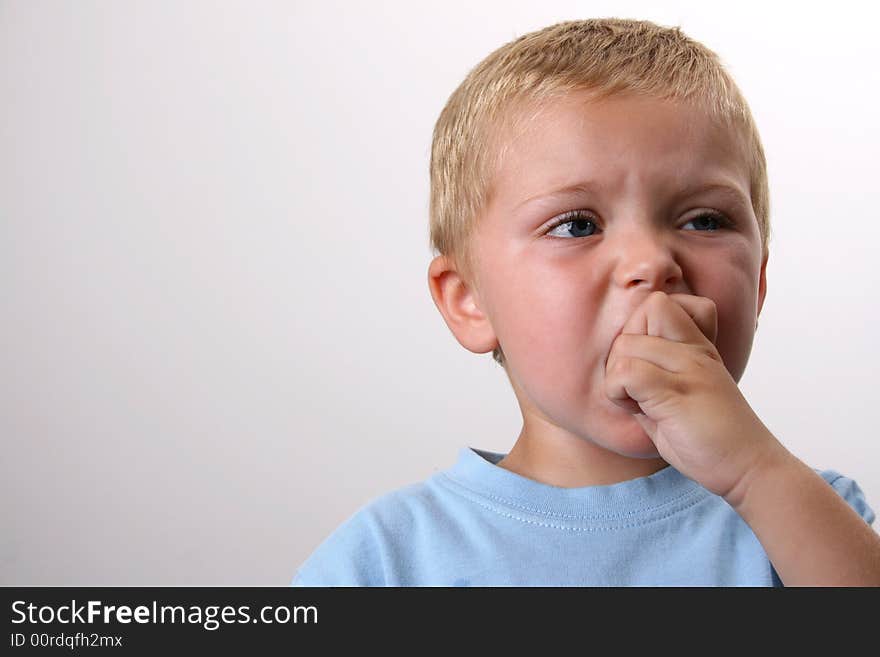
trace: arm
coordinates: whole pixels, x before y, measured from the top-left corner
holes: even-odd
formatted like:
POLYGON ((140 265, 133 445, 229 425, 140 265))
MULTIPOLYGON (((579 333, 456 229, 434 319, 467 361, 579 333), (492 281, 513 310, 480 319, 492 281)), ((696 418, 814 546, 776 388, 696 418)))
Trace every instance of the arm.
POLYGON ((755 532, 785 586, 880 586, 880 537, 871 528, 823 478, 770 437, 780 447, 761 464, 754 467, 725 499, 755 532))
POLYGON ((788 451, 763 424, 746 401, 716 348, 717 313, 713 301, 700 297, 654 292, 635 310, 612 345, 607 362, 605 384, 607 398, 633 414, 666 462, 728 502, 754 531, 785 585, 880 586, 880 538, 826 481, 788 451))

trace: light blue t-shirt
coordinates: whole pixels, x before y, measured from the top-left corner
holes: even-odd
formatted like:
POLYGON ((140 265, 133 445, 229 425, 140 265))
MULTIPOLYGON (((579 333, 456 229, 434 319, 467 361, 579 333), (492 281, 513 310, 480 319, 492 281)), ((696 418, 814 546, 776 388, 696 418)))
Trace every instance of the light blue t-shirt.
MULTIPOLYGON (((754 532, 726 502, 669 466, 649 476, 603 486, 561 488, 534 481, 495 465, 506 455, 472 448, 462 448, 455 465, 421 482, 387 493, 366 504, 324 540, 298 570, 290 584, 297 586, 777 586, 781 583, 754 532)), ((871 525, 875 516, 856 482, 833 471, 816 471, 871 525)))

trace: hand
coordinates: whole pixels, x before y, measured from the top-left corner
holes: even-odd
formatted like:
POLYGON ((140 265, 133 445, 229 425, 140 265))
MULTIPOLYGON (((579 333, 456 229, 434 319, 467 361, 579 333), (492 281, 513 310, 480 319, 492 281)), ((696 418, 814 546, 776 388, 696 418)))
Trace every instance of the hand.
POLYGON ((614 403, 631 412, 650 438, 665 461, 715 494, 728 498, 766 458, 775 453, 780 445, 750 407, 726 367, 714 343, 717 337, 717 309, 711 298, 655 291, 633 312, 612 345, 606 365, 605 393, 614 403))

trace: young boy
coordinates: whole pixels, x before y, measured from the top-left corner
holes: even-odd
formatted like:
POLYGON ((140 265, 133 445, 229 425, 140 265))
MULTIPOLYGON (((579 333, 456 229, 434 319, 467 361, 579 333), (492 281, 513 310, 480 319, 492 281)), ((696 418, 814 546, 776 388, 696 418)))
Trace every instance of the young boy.
POLYGON ((880 585, 880 538, 869 526, 875 517, 856 482, 832 471, 814 471, 785 449, 757 417, 738 389, 766 294, 769 229, 768 183, 763 148, 748 105, 714 53, 681 32, 644 21, 606 19, 564 22, 514 40, 486 57, 453 93, 436 124, 431 159, 431 239, 440 254, 429 265, 429 287, 435 303, 459 344, 476 354, 491 351, 508 376, 523 414, 523 429, 508 455, 464 447, 452 468, 372 501, 331 534, 299 569, 291 584, 308 586, 825 585, 880 585))

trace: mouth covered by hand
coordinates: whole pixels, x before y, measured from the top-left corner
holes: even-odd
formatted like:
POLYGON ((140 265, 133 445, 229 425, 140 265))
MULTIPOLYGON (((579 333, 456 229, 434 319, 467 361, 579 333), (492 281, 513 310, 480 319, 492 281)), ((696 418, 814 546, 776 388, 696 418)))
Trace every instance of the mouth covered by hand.
POLYGON ((653 292, 632 314, 614 341, 606 365, 603 394, 612 402, 633 415, 665 461, 715 494, 727 497, 755 464, 775 453, 779 444, 748 404, 715 345, 717 338, 717 309, 713 300, 703 297, 653 292))
MULTIPOLYGON (((682 293, 667 293, 660 291, 653 291, 643 298, 624 316, 608 345, 603 365, 603 371, 607 377, 609 360, 614 350, 614 345, 622 333, 659 337, 665 337, 674 341, 685 341, 685 335, 672 327, 668 316, 653 310, 658 304, 658 299, 664 301, 673 300, 684 310, 703 335, 714 347, 717 339, 717 311, 714 303, 710 298, 682 293)), ((638 403, 627 395, 625 398, 611 400, 617 405, 632 414, 644 414, 638 403)))

